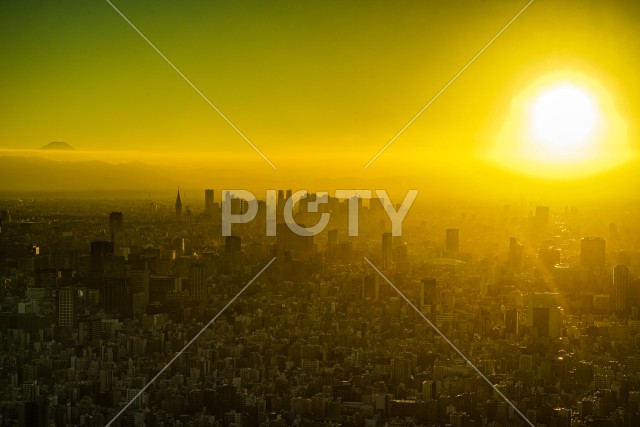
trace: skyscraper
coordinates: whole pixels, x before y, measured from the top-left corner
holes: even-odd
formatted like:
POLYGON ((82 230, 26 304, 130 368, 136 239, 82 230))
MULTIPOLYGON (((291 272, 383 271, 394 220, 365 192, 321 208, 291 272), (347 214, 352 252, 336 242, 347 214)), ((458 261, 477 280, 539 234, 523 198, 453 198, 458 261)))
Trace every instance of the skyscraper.
POLYGON ((405 354, 401 354, 391 360, 391 368, 392 380, 394 384, 398 384, 403 383, 407 385, 411 383, 411 377, 413 366, 413 360, 409 355, 405 354))
POLYGON ((103 295, 103 303, 105 312, 110 314, 127 316, 131 316, 131 299, 128 281, 127 277, 105 277, 104 284, 102 295, 103 295))
POLYGON ((122 232, 123 230, 123 213, 121 212, 111 212, 109 215, 110 234, 111 232, 112 236, 116 233, 122 232))
POLYGON ((176 219, 181 219, 182 215, 182 203, 179 188, 178 190, 175 205, 175 213, 176 219))
POLYGON ((527 295, 525 302, 527 309, 526 325, 537 329, 538 336, 551 337, 559 337, 561 334, 561 309, 558 305, 558 293, 551 293, 547 292, 541 293, 534 292, 527 295))
POLYGON ((213 216, 214 210, 214 190, 212 189, 205 189, 204 210, 205 216, 209 219, 213 216))
POLYGON ((621 313, 626 311, 629 298, 629 270, 627 266, 623 265, 617 265, 613 271, 613 307, 615 311, 621 313))
POLYGON ((506 310, 504 315, 506 331, 507 334, 512 334, 519 335, 519 321, 518 312, 517 308, 510 308, 506 310))
POLYGON ((207 301, 206 285, 205 280, 205 265, 201 263, 195 263, 190 266, 189 270, 190 286, 190 296, 192 301, 199 301, 202 306, 206 305, 207 301))
POLYGON ((109 241, 92 241, 90 248, 90 254, 89 285, 91 288, 101 290, 106 266, 107 260, 114 255, 114 243, 109 241))
POLYGON ((283 190, 278 190, 277 193, 277 215, 281 217, 282 216, 285 202, 285 191, 283 190))
POLYGON ((372 275, 366 275, 363 277, 362 288, 362 298, 366 300, 366 299, 377 300, 379 296, 379 283, 376 276, 372 275))
POLYGON ((445 249, 447 253, 454 253, 459 251, 459 229, 446 229, 446 240, 445 249))
POLYGON ((508 265, 513 268, 518 268, 522 266, 523 250, 523 245, 518 243, 517 239, 511 236, 510 241, 508 259, 508 265))
POLYGON ((58 327, 63 328, 72 328, 75 326, 76 316, 76 289, 69 287, 58 289, 57 296, 58 327))
POLYGON ((391 257, 392 241, 392 233, 387 232, 382 234, 382 268, 388 268, 390 264, 391 257))
POLYGON ((538 237, 545 233, 548 227, 549 220, 550 216, 550 211, 548 206, 536 206, 535 212, 534 223, 534 231, 538 237))
POLYGON ((421 282, 420 304, 422 311, 426 311, 428 313, 433 313, 436 303, 437 295, 436 278, 423 278, 421 282))

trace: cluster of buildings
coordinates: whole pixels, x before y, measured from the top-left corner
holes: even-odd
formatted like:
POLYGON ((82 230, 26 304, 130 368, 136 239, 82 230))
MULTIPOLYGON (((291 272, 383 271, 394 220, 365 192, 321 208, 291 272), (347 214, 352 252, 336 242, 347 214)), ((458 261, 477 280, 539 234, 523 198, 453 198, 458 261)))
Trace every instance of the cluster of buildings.
MULTIPOLYGON (((640 229, 634 224, 580 215, 571 209, 555 213, 546 207, 494 207, 469 213, 428 206, 407 217, 403 236, 392 236, 382 203, 361 204, 360 236, 348 234, 348 201, 333 198, 316 213, 300 203, 294 216, 298 224, 314 224, 323 212, 332 212, 332 227, 315 236, 299 236, 280 224, 277 236, 266 236, 264 221, 233 225, 233 235, 221 237, 219 210, 212 190, 205 190, 204 209, 192 210, 178 193, 175 202, 38 200, 0 201, 0 425, 41 426, 311 426, 340 425, 358 427, 403 426, 536 426, 559 427, 640 425, 640 229), (584 229, 607 233, 606 238, 585 236, 584 229)), ((278 211, 291 192, 278 192, 278 211)), ((243 201, 235 199, 233 210, 242 213, 243 201)))

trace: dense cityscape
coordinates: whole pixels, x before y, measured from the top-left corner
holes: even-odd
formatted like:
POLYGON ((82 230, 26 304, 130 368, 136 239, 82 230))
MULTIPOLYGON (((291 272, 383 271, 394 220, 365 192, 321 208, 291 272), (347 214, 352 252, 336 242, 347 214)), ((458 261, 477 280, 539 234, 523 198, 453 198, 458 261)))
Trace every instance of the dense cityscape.
POLYGON ((640 0, 281 1, 21 0, 0 3, 0 427, 640 427, 640 78, 640 0))
MULTIPOLYGON (((256 221, 233 225, 232 236, 221 235, 219 193, 205 189, 203 198, 188 206, 179 193, 175 199, 116 199, 6 198, 0 202, 2 212, 0 238, 0 425, 5 426, 347 426, 351 427, 402 426, 640 426, 640 230, 629 207, 598 208, 520 204, 453 208, 449 205, 418 206, 407 216, 402 236, 393 236, 382 205, 373 199, 359 203, 359 236, 348 236, 349 201, 332 197, 316 213, 307 208, 313 194, 296 205, 294 218, 297 224, 314 224, 324 211, 332 214, 331 226, 316 236, 298 236, 283 223, 282 208, 291 191, 278 191, 276 237, 265 234, 265 202, 260 200, 256 221)), ((242 200, 232 199, 236 213, 246 208, 242 200)))

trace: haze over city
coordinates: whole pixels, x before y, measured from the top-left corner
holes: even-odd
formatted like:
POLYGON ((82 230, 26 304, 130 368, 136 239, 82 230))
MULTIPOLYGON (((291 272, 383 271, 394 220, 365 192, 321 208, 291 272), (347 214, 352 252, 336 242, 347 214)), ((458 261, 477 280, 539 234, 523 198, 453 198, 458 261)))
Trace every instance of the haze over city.
POLYGON ((0 426, 111 427, 630 427, 640 425, 640 202, 640 80, 640 3, 566 0, 354 2, 52 1, 0 1, 0 426))

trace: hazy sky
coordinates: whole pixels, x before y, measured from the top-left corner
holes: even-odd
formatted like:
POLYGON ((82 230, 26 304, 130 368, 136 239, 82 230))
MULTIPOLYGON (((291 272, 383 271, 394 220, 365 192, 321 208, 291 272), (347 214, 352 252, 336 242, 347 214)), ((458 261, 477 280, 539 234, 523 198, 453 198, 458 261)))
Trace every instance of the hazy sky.
MULTIPOLYGON (((391 2, 371 1, 275 2, 135 1, 114 0, 114 4, 215 104, 279 167, 320 158, 331 163, 344 154, 356 172, 522 8, 527 1, 419 1, 391 2)), ((209 152, 240 166, 244 160, 266 172, 270 168, 105 1, 20 1, 0 1, 0 118, 0 149, 35 149, 53 140, 65 141, 80 150, 152 152, 209 152)), ((640 9, 636 1, 619 2, 538 0, 416 121, 372 167, 372 173, 403 170, 403 159, 425 158, 425 164, 453 153, 471 157, 492 144, 513 97, 532 81, 550 72, 570 69, 597 80, 610 91, 622 115, 629 118, 633 143, 637 145, 634 122, 640 111, 640 86, 638 82, 640 35, 640 9)))

